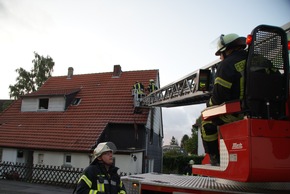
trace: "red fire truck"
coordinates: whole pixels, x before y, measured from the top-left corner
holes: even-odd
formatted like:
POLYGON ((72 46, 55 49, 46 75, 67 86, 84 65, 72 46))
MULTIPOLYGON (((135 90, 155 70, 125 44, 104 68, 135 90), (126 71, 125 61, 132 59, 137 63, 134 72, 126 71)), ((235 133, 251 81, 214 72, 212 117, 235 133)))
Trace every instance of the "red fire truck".
MULTIPOLYGON (((245 96, 242 101, 228 102, 218 106, 205 109, 202 113, 202 119, 208 119, 223 114, 243 112, 245 116, 243 120, 219 126, 219 142, 221 159, 220 166, 210 166, 208 156, 205 157, 201 165, 192 165, 192 172, 198 176, 188 176, 168 174, 150 173, 133 175, 122 177, 128 193, 156 194, 179 193, 290 193, 290 111, 289 88, 289 51, 290 45, 287 38, 290 30, 290 22, 282 27, 278 27, 266 25, 258 25, 247 38, 248 56, 245 71, 245 96), (266 59, 267 63, 257 61, 257 57, 266 59)), ((149 107, 172 107, 204 103, 209 98, 213 80, 219 61, 215 61, 207 66, 183 78, 152 93, 143 99, 140 106, 149 107)))

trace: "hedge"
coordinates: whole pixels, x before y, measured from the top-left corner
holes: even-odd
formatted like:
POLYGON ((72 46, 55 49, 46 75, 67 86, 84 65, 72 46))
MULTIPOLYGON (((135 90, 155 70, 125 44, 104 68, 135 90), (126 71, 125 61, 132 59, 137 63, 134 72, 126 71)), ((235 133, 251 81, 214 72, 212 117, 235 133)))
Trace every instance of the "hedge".
POLYGON ((167 155, 163 156, 163 169, 162 173, 169 174, 183 174, 183 170, 190 160, 194 160, 194 164, 201 164, 202 160, 205 157, 203 156, 199 156, 195 155, 189 156, 184 156, 180 155, 176 156, 165 156, 167 155))

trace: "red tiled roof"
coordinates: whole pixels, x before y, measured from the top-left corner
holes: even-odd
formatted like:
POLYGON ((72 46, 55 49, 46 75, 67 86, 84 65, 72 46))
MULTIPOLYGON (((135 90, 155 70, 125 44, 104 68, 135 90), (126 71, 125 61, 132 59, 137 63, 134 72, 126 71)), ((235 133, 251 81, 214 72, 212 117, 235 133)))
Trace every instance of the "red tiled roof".
POLYGON ((0 115, 0 147, 10 147, 28 149, 60 150, 71 151, 89 151, 104 130, 108 123, 132 123, 145 124, 147 120, 148 110, 140 114, 134 114, 133 99, 131 93, 131 89, 133 85, 137 80, 143 83, 146 88, 149 79, 156 79, 158 76, 158 70, 144 70, 140 71, 129 71, 121 73, 120 77, 112 76, 112 72, 91 74, 73 75, 71 79, 67 79, 67 76, 51 77, 45 83, 37 92, 27 95, 26 97, 32 96, 55 95, 67 95, 79 91, 75 97, 81 98, 81 103, 77 106, 69 106, 67 110, 60 112, 21 112, 21 100, 17 100, 5 111, 0 115))
POLYGON ((20 97, 24 98, 34 96, 52 96, 67 95, 75 93, 80 91, 80 88, 75 88, 77 89, 71 89, 67 90, 63 89, 53 90, 39 90, 35 92, 27 94, 23 96, 20 97))

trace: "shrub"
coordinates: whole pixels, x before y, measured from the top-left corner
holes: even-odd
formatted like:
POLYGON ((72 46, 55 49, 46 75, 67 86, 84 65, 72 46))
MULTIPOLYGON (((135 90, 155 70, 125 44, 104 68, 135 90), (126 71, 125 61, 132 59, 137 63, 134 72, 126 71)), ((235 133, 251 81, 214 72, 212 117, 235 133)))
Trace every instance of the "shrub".
POLYGON ((190 156, 178 155, 172 156, 174 155, 164 155, 163 158, 163 168, 162 173, 169 174, 183 174, 183 170, 190 160, 193 160, 195 164, 201 164, 202 160, 204 157, 205 156, 200 156, 194 155, 190 156))

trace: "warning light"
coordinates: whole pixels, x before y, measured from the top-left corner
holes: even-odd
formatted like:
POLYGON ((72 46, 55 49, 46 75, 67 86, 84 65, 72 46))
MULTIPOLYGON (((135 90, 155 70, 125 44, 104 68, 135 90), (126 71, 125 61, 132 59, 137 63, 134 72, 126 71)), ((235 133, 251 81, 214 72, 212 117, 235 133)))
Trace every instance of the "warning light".
POLYGON ((290 41, 288 41, 288 50, 290 50, 290 41))
POLYGON ((246 44, 249 45, 252 43, 252 35, 248 35, 246 39, 246 44))

